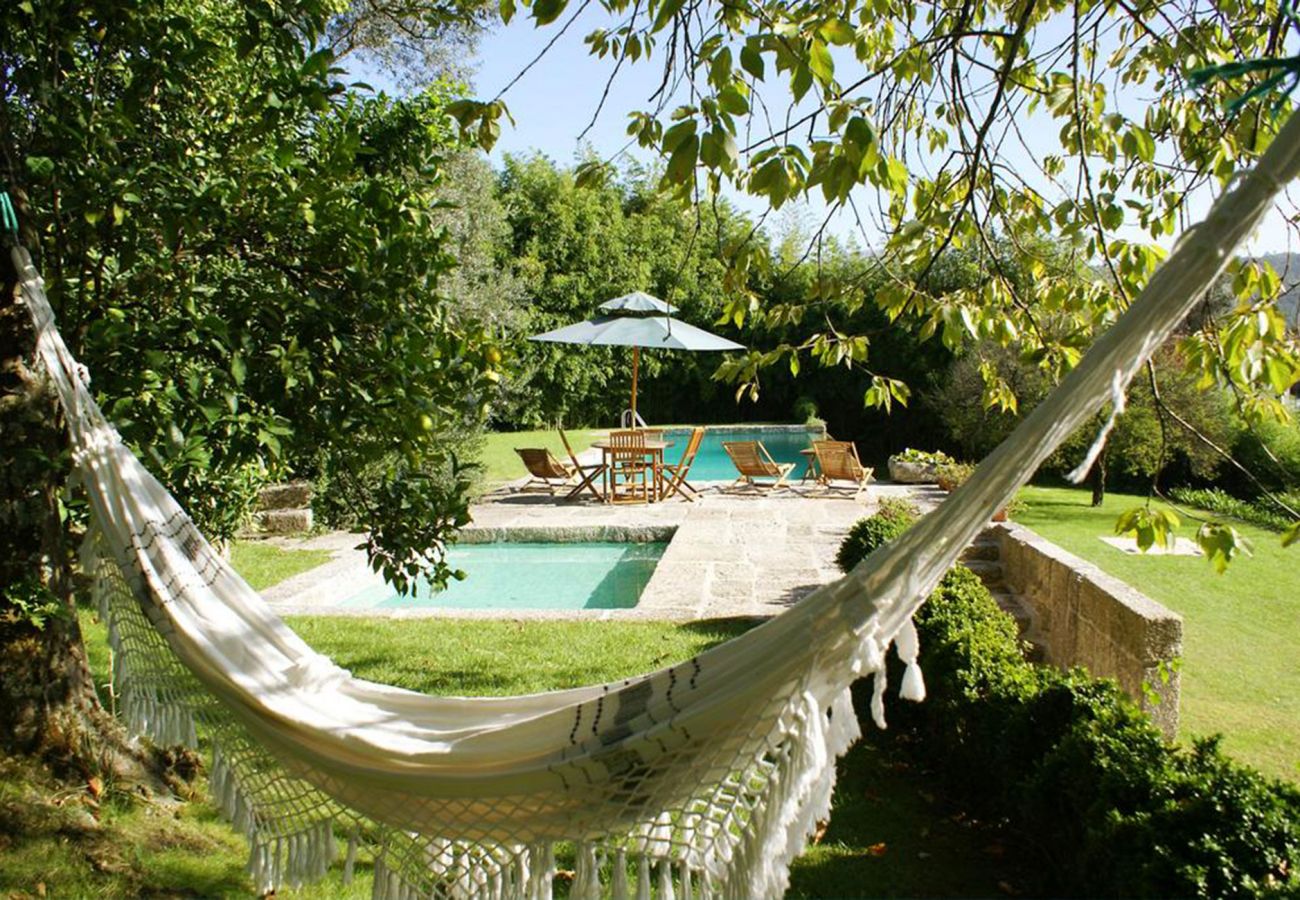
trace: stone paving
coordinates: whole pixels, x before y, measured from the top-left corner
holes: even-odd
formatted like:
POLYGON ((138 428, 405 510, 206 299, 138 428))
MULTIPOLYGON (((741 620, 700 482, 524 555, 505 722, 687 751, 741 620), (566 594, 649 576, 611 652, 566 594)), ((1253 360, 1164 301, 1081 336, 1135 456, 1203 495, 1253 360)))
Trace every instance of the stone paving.
POLYGON ((279 613, 510 618, 648 619, 681 620, 735 616, 771 616, 839 576, 833 558, 844 535, 855 520, 872 513, 881 497, 909 495, 924 508, 933 505, 942 495, 934 488, 874 483, 858 500, 811 485, 762 494, 707 484, 700 499, 691 503, 678 499, 647 505, 607 505, 589 499, 570 503, 543 493, 519 491, 517 483, 494 491, 473 507, 473 523, 461 540, 671 540, 635 608, 615 610, 445 610, 424 607, 400 610, 341 610, 335 605, 381 580, 366 565, 364 552, 355 548, 362 536, 337 532, 305 539, 274 538, 281 546, 328 549, 334 554, 331 562, 262 592, 279 613))

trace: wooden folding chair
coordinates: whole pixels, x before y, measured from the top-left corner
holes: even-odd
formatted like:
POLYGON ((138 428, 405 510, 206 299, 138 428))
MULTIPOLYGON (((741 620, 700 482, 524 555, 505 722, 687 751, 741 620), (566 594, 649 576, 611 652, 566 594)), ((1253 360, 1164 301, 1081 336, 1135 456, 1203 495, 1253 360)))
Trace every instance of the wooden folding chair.
POLYGON ((578 470, 556 459, 546 448, 515 448, 531 478, 519 489, 523 490, 539 482, 553 496, 556 492, 556 488, 566 486, 578 470), (559 485, 554 484, 558 480, 559 485))
POLYGON ((873 475, 874 469, 862 465, 852 442, 823 440, 813 442, 813 448, 818 470, 818 481, 830 490, 833 486, 832 482, 842 481, 847 482, 854 492, 854 500, 865 490, 873 475))
POLYGON ((734 485, 743 485, 758 489, 770 490, 781 487, 787 487, 786 480, 794 468, 795 463, 778 463, 774 461, 764 446, 758 441, 744 441, 740 442, 722 442, 723 449, 731 459, 740 475, 734 485), (773 478, 777 480, 769 484, 757 482, 757 478, 773 478))
POLYGON ((580 462, 565 433, 562 429, 557 429, 566 452, 576 473, 580 474, 581 478, 579 482, 563 499, 568 500, 573 500, 584 490, 590 491, 597 500, 604 501, 604 497, 595 482, 604 475, 605 467, 604 462, 584 464, 580 462))
POLYGON ((652 465, 647 462, 646 432, 642 430, 617 430, 610 432, 608 456, 609 460, 605 475, 607 487, 606 500, 613 503, 649 502, 651 498, 651 488, 654 475, 652 465))
POLYGON ((677 463, 661 466, 666 477, 663 493, 665 499, 675 493, 692 503, 700 493, 685 480, 696 457, 706 428, 696 427, 692 431, 683 455, 677 463))

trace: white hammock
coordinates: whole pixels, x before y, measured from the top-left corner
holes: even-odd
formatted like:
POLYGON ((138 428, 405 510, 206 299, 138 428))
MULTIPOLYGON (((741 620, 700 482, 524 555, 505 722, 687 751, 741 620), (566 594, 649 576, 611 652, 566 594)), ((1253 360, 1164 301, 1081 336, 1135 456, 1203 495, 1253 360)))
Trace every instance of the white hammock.
POLYGON ((86 378, 55 328, 40 278, 20 248, 14 258, 38 338, 38 354, 66 410, 75 466, 90 500, 92 525, 85 556, 109 624, 123 708, 131 725, 163 742, 195 742, 197 720, 213 742, 212 786, 220 806, 251 839, 250 872, 263 890, 321 876, 334 853, 333 826, 350 830, 349 871, 358 835, 376 844, 375 897, 550 898, 558 843, 572 844, 575 862, 570 897, 777 897, 787 888, 789 865, 830 805, 836 759, 859 735, 847 687, 859 676, 874 674, 873 715, 883 727, 884 657, 891 642, 907 665, 902 694, 918 701, 924 695, 911 616, 964 547, 1060 442, 1125 386, 1143 360, 1166 338, 1228 259, 1227 252, 1254 226, 1277 181, 1251 176, 1229 195, 1152 281, 1146 293, 1063 383, 941 508, 838 582, 820 589, 789 611, 687 662, 621 682, 517 698, 439 698, 356 679, 305 644, 216 553, 165 489, 124 446, 87 391, 86 378))

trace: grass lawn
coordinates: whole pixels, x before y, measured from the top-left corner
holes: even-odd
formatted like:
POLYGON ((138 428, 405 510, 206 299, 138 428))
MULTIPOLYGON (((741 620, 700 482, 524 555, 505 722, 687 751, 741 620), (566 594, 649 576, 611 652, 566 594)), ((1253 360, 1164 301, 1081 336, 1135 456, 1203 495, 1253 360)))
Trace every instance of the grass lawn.
MULTIPOLYGON (((1186 739, 1222 732, 1226 751, 1274 776, 1300 781, 1300 627, 1300 548, 1281 548, 1278 534, 1246 524, 1236 527, 1254 543, 1254 557, 1236 559, 1221 576, 1201 557, 1131 556, 1105 544, 1097 537, 1111 534, 1118 514, 1144 501, 1139 497, 1109 493, 1102 508, 1091 508, 1089 491, 1031 486, 1020 494, 1029 506, 1015 520, 1149 595, 1184 617, 1184 652, 1182 669, 1180 736, 1186 739)), ((1184 518, 1180 534, 1191 537, 1197 524, 1184 518)))
POLYGON ((261 591, 293 576, 314 568, 328 561, 331 554, 328 550, 287 549, 266 541, 235 541, 231 547, 231 563, 255 591, 261 591))
MULTIPOLYGON (((518 448, 548 448, 557 459, 567 462, 568 456, 555 429, 509 432, 488 432, 485 436, 479 460, 484 469, 484 483, 492 484, 513 480, 525 476, 527 472, 514 450, 518 448)), ((580 453, 607 431, 600 429, 573 429, 565 431, 575 453, 580 453)))
MULTIPOLYGON (((169 807, 153 807, 121 798, 92 811, 78 790, 57 792, 36 772, 0 757, 0 895, 37 896, 42 885, 49 896, 248 896, 252 891, 244 873, 247 854, 243 841, 217 818, 200 777, 196 799, 169 807)), ((622 677, 685 658, 750 626, 748 621, 728 620, 676 625, 659 623, 394 620, 296 617, 289 621, 308 641, 359 676, 444 694, 487 695, 535 691, 622 677)), ((929 780, 909 767, 907 750, 869 733, 842 763, 832 820, 822 840, 795 864, 791 894, 796 897, 1002 897, 1002 885, 1024 884, 1015 857, 997 833, 927 792, 929 780)), ((344 887, 337 867, 323 884, 279 892, 278 896, 313 898, 370 897, 371 861, 361 858, 354 883, 344 887)), ((86 614, 84 627, 98 681, 106 680, 107 654, 103 627, 86 614)))

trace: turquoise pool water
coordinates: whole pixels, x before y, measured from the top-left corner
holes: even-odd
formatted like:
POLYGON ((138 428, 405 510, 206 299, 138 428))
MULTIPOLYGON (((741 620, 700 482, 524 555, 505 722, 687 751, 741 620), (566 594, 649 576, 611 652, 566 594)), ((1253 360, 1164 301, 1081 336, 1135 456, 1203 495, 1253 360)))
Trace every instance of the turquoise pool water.
MULTIPOLYGON (((720 427, 707 429, 689 476, 691 481, 734 481, 739 474, 721 446, 724 441, 759 440, 777 462, 791 462, 797 464, 791 476, 795 481, 803 476, 808 460, 798 452, 811 447, 813 432, 803 430, 761 431, 754 429, 720 427)), ((674 446, 665 451, 665 460, 676 463, 684 451, 690 433, 673 431, 667 436, 674 441, 674 446)))
POLYGON ((433 592, 427 583, 422 583, 414 596, 399 596, 386 584, 365 590, 340 604, 349 609, 394 609, 427 607, 455 609, 614 609, 635 607, 665 548, 667 543, 615 543, 611 542, 551 543, 504 542, 458 545, 449 552, 449 564, 468 573, 465 581, 451 582, 445 591, 433 592))

